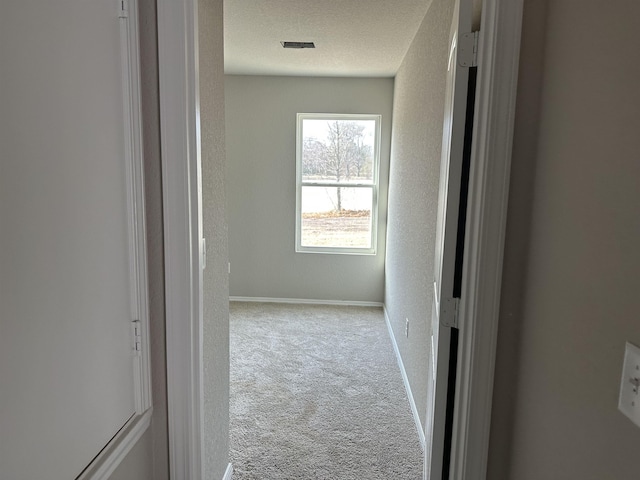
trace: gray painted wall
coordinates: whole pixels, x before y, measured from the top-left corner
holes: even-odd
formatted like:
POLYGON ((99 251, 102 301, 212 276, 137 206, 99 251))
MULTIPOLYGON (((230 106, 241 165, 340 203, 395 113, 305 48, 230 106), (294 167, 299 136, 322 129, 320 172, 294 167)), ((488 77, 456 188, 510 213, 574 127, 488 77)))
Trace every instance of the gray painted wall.
POLYGON ((230 292, 235 296, 324 299, 379 302, 383 300, 388 163, 390 143, 393 79, 370 79, 234 76, 225 76, 226 110, 230 257, 231 261, 230 292), (295 253, 295 214, 296 116, 297 112, 318 113, 373 113, 382 115, 378 248, 376 256, 295 253))
POLYGON ((435 230, 437 208, 448 51, 448 41, 453 2, 445 0, 433 0, 395 79, 392 143, 391 151, 385 292, 385 303, 411 387, 413 396, 423 425, 425 420, 427 391, 427 374, 431 328, 430 324, 434 268, 435 230), (409 337, 404 337, 405 317, 410 320, 409 337))
POLYGON ((153 473, 152 458, 153 441, 152 434, 152 430, 147 430, 139 440, 132 448, 125 458, 111 475, 109 480, 151 480, 156 478, 153 473))
POLYGON ((640 274, 640 159, 640 115, 640 65, 637 60, 637 20, 640 16, 640 3, 632 0, 605 2, 581 2, 558 0, 542 5, 536 0, 527 0, 526 5, 507 234, 488 478, 522 480, 549 478, 592 480, 608 479, 625 480, 637 479, 640 430, 616 409, 625 340, 640 344, 640 274))
POLYGON ((204 236, 207 240, 207 265, 203 277, 204 303, 203 349, 204 379, 204 419, 205 479, 217 480, 222 478, 228 463, 229 433, 229 360, 228 260, 225 179, 225 126, 223 62, 223 0, 198 0, 199 26, 199 62, 203 217, 204 236))
MULTIPOLYGON (((145 155, 144 160, 147 231, 150 321, 152 349, 151 353, 152 363, 154 413, 151 427, 141 438, 112 475, 112 479, 134 479, 138 480, 151 479, 161 480, 168 477, 168 457, 167 453, 165 381, 166 369, 164 365, 164 286, 161 187, 160 169, 157 86, 157 57, 155 0, 139 0, 140 24, 140 36, 142 71, 142 93, 145 155)), ((72 73, 62 71, 57 79, 63 84, 66 77, 72 73)))

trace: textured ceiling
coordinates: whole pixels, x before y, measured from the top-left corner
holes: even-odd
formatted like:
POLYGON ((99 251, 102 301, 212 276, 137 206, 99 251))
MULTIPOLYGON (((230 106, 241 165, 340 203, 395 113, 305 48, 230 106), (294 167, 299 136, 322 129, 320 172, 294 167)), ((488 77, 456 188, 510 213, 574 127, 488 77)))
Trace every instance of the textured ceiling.
POLYGON ((225 50, 225 74, 325 76, 391 77, 395 74, 432 0, 225 0, 224 6, 225 50), (283 49, 280 41, 315 41, 316 49, 283 49))

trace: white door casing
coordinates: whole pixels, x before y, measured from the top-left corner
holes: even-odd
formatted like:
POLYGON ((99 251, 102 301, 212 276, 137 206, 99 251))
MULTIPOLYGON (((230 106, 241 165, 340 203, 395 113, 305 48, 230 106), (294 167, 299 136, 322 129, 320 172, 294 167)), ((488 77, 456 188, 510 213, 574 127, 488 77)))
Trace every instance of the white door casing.
POLYGON ((451 326, 457 314, 457 301, 454 297, 454 282, 464 145, 467 110, 467 98, 469 75, 469 68, 459 65, 459 43, 461 34, 471 33, 472 19, 472 0, 456 0, 449 40, 450 45, 447 72, 438 206, 434 269, 434 283, 432 315, 431 367, 428 371, 430 376, 426 420, 425 478, 441 480, 444 468, 446 412, 448 389, 451 336, 451 326))
MULTIPOLYGON (((500 292, 502 259, 506 218, 523 0, 483 0, 479 45, 478 72, 473 148, 470 178, 461 302, 459 311, 460 341, 452 450, 451 478, 457 480, 483 480, 486 476, 494 362, 500 292)), ((189 193, 189 180, 197 177, 197 163, 193 160, 197 131, 193 118, 198 81, 194 66, 196 54, 197 6, 193 0, 160 0, 158 4, 158 29, 162 116, 163 173, 167 299, 167 329, 174 332, 173 349, 181 355, 167 355, 168 368, 175 380, 168 379, 169 396, 176 400, 169 410, 170 455, 173 480, 201 477, 188 474, 201 468, 202 439, 199 421, 201 405, 197 360, 199 333, 197 267, 199 259, 188 225, 198 220, 198 204, 189 193)))
POLYGON ((200 159, 198 51, 198 2, 194 0, 158 0, 157 5, 161 143, 162 161, 165 273, 167 383, 170 477, 174 480, 200 479, 204 476, 203 395, 202 333, 203 327, 203 286, 202 263, 203 256, 202 227, 201 163, 200 159))

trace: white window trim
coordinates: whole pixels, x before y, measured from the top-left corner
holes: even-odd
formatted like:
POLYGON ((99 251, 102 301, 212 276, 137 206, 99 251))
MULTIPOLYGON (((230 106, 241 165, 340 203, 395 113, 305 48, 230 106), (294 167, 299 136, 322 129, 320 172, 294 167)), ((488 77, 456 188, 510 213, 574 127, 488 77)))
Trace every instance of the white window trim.
POLYGON ((304 253, 337 254, 360 255, 375 255, 377 250, 379 182, 381 128, 382 116, 378 114, 338 114, 316 113, 298 113, 296 125, 296 208, 295 231, 295 253, 304 253), (316 120, 375 120, 374 160, 373 171, 373 183, 355 182, 310 182, 302 180, 302 159, 303 139, 302 124, 305 119, 316 120), (301 242, 302 227, 301 223, 302 215, 301 209, 302 203, 302 186, 315 186, 353 188, 369 188, 372 192, 371 231, 371 248, 331 247, 303 246, 301 242))

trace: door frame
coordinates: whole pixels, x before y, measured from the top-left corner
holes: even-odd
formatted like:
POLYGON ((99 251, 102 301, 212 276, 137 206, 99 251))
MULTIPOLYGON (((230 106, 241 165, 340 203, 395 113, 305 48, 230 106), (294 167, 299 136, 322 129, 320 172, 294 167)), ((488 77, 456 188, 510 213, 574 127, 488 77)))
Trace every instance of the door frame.
POLYGON ((462 279, 462 293, 460 303, 457 373, 454 412, 450 478, 458 480, 485 479, 487 467, 500 301, 503 257, 508 200, 523 9, 523 0, 484 0, 479 39, 475 107, 462 279))
POLYGON ((198 480, 204 477, 204 438, 202 425, 203 399, 202 330, 203 325, 202 274, 202 223, 200 186, 200 150, 198 76, 198 21, 197 0, 157 0, 157 19, 162 181, 164 236, 166 359, 169 456, 170 479, 198 480))
MULTIPOLYGON (((486 479, 503 256, 520 47, 523 0, 484 0, 480 32, 472 161, 470 174, 462 296, 459 319, 460 331, 451 461, 451 478, 457 480, 486 479)), ((165 259, 167 377, 170 471, 172 480, 200 479, 204 475, 202 418, 203 402, 202 375, 202 215, 199 195, 200 165, 198 79, 197 0, 158 0, 158 32, 165 259)))

